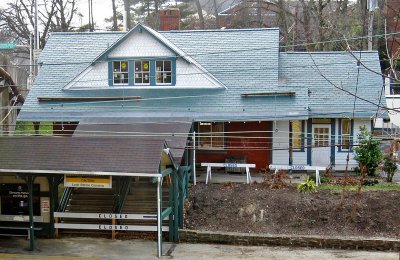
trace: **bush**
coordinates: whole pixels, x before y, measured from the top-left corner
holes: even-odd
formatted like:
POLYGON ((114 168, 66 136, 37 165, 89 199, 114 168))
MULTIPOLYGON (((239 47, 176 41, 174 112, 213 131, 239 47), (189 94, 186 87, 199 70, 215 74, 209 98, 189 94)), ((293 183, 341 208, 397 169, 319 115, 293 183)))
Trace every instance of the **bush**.
POLYGON ((308 177, 307 177, 304 183, 300 183, 297 188, 299 192, 307 193, 316 192, 317 188, 316 189, 315 181, 314 181, 308 177))
MULTIPOLYGON (((321 183, 328 183, 330 182, 330 178, 322 175, 320 175, 320 179, 321 183)), ((315 184, 316 179, 316 175, 314 172, 309 178, 314 181, 315 184)))
POLYGON ((374 186, 374 185, 379 183, 379 180, 375 179, 365 179, 362 184, 364 186, 374 186))
POLYGON ((386 174, 386 181, 388 182, 392 182, 393 178, 394 175, 397 169, 397 167, 396 160, 392 157, 394 156, 385 156, 384 161, 383 169, 386 174))
POLYGON ((380 141, 373 137, 364 125, 363 125, 360 129, 360 133, 358 136, 358 142, 359 140, 358 147, 353 148, 356 154, 354 158, 359 164, 359 168, 362 169, 362 165, 366 167, 366 174, 369 176, 375 176, 376 169, 381 161, 383 156, 382 152, 380 148, 380 141))

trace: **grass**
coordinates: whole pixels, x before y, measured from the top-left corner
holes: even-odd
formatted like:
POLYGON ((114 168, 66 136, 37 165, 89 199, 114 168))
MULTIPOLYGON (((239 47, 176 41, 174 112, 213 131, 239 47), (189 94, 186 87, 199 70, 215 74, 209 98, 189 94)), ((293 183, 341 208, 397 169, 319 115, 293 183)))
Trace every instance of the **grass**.
MULTIPOLYGON (((18 121, 16 126, 14 135, 18 136, 19 135, 34 135, 35 133, 33 125, 33 122, 30 122, 18 121)), ((39 135, 52 135, 53 133, 53 123, 51 122, 40 122, 39 133, 39 135)))
MULTIPOLYGON (((381 183, 371 186, 362 186, 362 190, 369 191, 375 191, 383 190, 381 191, 388 190, 396 190, 400 191, 400 185, 398 184, 381 183)), ((358 187, 359 186, 344 186, 329 184, 322 184, 317 188, 322 189, 326 189, 335 190, 339 191, 343 189, 350 191, 356 191, 358 187)))

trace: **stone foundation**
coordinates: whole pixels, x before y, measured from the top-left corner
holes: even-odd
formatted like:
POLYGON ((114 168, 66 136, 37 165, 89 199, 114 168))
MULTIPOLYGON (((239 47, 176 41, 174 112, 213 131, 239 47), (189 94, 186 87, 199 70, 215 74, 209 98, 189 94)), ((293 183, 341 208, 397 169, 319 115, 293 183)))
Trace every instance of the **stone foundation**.
POLYGON ((192 243, 207 243, 260 246, 262 245, 275 246, 284 246, 305 247, 337 249, 355 249, 372 250, 387 251, 389 250, 400 251, 400 240, 396 239, 382 238, 374 238, 346 237, 331 237, 319 236, 297 235, 275 235, 251 234, 228 232, 215 232, 207 231, 185 230, 179 230, 180 241, 192 243))

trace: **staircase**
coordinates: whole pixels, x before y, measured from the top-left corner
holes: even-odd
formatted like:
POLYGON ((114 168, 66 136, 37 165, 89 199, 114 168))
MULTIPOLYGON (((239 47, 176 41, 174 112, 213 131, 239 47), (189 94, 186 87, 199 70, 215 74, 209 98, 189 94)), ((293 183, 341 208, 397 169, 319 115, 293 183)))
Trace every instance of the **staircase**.
MULTIPOLYGON (((79 213, 111 213, 115 210, 116 197, 118 193, 115 188, 114 182, 112 189, 99 189, 77 188, 73 189, 70 196, 64 212, 79 213)), ((128 193, 120 213, 157 215, 157 184, 149 181, 148 179, 137 181, 132 181, 130 185, 128 193)), ((111 231, 91 230, 60 229, 60 234, 80 235, 107 236, 111 235, 111 231)), ((111 225, 110 219, 86 219, 64 218, 61 223, 90 224, 98 224, 111 225)), ((157 226, 157 219, 147 219, 145 220, 117 220, 117 224, 124 225, 142 225, 157 226)), ((162 194, 163 206, 163 210, 169 206, 169 190, 164 181, 162 194)), ((168 225, 168 218, 163 223, 164 227, 168 225)), ((118 234, 124 235, 129 232, 119 232, 118 234)))

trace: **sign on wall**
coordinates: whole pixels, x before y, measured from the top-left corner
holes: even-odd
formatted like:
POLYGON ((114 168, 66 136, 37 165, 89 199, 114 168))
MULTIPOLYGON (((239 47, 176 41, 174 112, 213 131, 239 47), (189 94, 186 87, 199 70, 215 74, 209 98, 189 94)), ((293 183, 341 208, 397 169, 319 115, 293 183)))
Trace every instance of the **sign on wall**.
POLYGON ((68 187, 87 188, 112 188, 112 177, 110 176, 65 176, 64 179, 64 187, 68 187))

